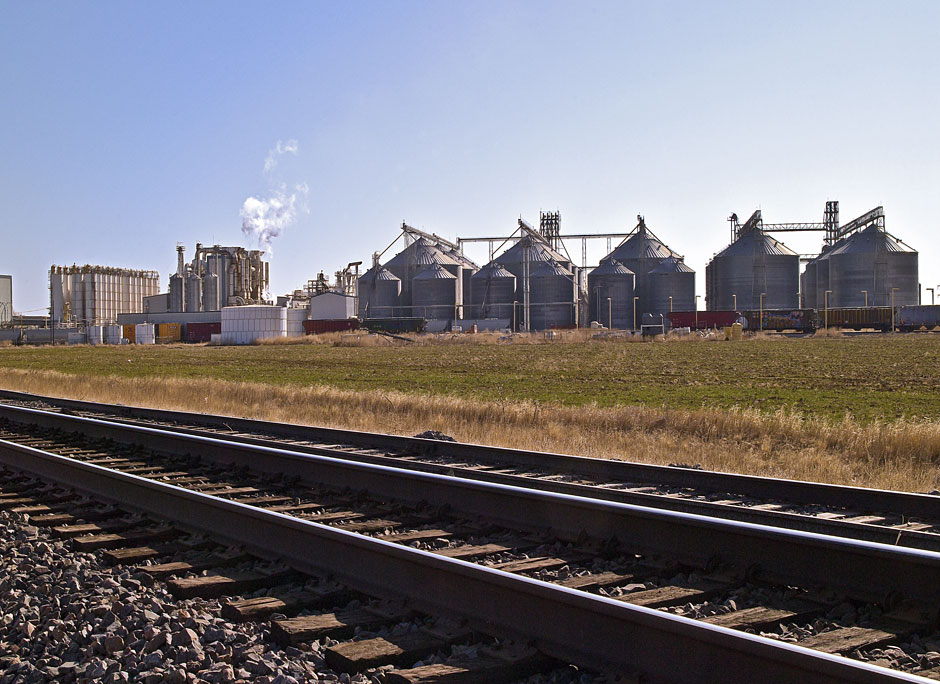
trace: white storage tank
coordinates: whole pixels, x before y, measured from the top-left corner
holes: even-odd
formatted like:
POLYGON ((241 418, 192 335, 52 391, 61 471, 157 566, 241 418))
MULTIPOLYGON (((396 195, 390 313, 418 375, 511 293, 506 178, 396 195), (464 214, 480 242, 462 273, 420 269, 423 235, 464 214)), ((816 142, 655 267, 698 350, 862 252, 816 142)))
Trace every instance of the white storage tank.
POLYGON ((307 308, 301 309, 286 309, 287 313, 287 337, 302 337, 304 334, 303 322, 307 319, 307 308))
POLYGON ((135 324, 135 344, 155 344, 155 335, 154 324, 149 323, 135 324))
POLYGON ((287 337, 287 308, 264 305, 246 305, 244 306, 223 307, 221 312, 222 336, 222 344, 229 345, 253 344, 261 339, 287 337))

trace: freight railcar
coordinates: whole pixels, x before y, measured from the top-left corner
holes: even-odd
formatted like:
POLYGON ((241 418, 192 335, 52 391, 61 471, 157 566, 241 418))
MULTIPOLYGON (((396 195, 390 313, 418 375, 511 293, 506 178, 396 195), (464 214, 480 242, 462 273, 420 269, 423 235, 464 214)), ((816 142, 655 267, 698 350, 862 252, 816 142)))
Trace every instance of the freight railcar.
POLYGON ((899 329, 903 331, 911 331, 924 329, 931 330, 940 326, 940 305, 918 305, 914 306, 904 306, 898 307, 899 310, 896 317, 899 329))
POLYGON ((766 309, 762 310, 751 310, 742 312, 747 322, 746 329, 753 331, 787 331, 791 330, 806 333, 813 332, 819 327, 818 312, 814 309, 766 309))
POLYGON ((885 331, 891 329, 894 319, 892 307, 846 307, 824 309, 819 311, 821 324, 830 328, 845 328, 857 330, 872 329, 885 331))

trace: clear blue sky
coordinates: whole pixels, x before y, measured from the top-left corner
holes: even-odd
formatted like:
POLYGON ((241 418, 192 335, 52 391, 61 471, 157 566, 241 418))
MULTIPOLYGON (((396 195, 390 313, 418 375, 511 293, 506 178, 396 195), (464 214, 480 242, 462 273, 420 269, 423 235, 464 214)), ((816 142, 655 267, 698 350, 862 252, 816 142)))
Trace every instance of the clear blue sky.
MULTIPOLYGON (((297 220, 273 240, 272 291, 283 294, 324 269, 329 272, 387 246, 401 221, 450 237, 507 233, 520 215, 537 222, 539 208, 561 210, 563 231, 629 230, 638 214, 697 271, 698 292, 704 292, 704 263, 728 242, 728 214, 746 216, 760 206, 767 221, 821 220, 825 200, 840 199, 843 222, 883 203, 891 231, 920 251, 921 280, 926 288, 940 283, 937 219, 940 214, 940 2, 635 3, 623 2, 54 2, 1 0, 0 5, 0 201, 3 242, 0 273, 13 273, 16 310, 40 309, 48 304, 46 273, 50 263, 93 263, 160 270, 163 286, 175 265, 175 243, 243 244, 240 210, 249 195, 265 200, 276 183, 307 184, 308 193, 297 197, 297 220), (263 173, 265 159, 278 141, 297 140, 297 154, 284 153, 272 173, 263 173)), ((815 238, 787 241, 804 253, 819 245, 815 238)))

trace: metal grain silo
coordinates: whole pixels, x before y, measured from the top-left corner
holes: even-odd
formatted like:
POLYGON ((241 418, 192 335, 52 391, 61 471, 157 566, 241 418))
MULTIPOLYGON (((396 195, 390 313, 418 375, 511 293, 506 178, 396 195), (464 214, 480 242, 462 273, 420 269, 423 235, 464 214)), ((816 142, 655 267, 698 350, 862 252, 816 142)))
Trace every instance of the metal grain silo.
MULTIPOLYGON (((648 289, 647 294, 648 304, 643 309, 643 313, 649 313, 655 316, 664 315, 672 311, 690 311, 694 309, 695 303, 695 272, 680 259, 674 256, 670 256, 662 261, 647 274, 648 289)), ((639 308, 636 316, 641 317, 639 308)))
POLYGON ((851 307, 864 306, 866 294, 869 306, 890 306, 892 302, 892 288, 896 288, 893 299, 894 306, 916 305, 919 299, 918 262, 918 253, 889 234, 880 226, 872 225, 864 230, 851 236, 839 247, 832 250, 829 254, 830 307, 851 307))
POLYGON ((513 315, 513 303, 516 299, 516 276, 496 262, 491 262, 473 274, 471 290, 471 310, 470 317, 477 318, 489 318, 512 319, 513 315))
POLYGON ((567 259, 539 239, 526 235, 521 238, 511 247, 500 254, 496 260, 499 264, 516 277, 516 299, 521 305, 524 300, 524 272, 526 259, 528 257, 530 277, 538 264, 548 262, 558 264, 565 270, 570 271, 571 264, 567 259))
POLYGON ((554 261, 543 261, 530 268, 530 303, 531 319, 529 325, 529 330, 542 330, 573 327, 576 323, 575 309, 578 299, 578 290, 575 276, 570 271, 554 261))
POLYGON ((198 312, 202 310, 202 279, 197 273, 190 273, 186 280, 185 295, 185 311, 190 312, 198 312))
POLYGON ((392 317, 397 315, 401 290, 401 280, 387 269, 376 264, 358 279, 359 315, 364 318, 377 318, 392 317))
POLYGON ((430 319, 455 319, 455 311, 458 300, 460 284, 460 279, 440 264, 431 264, 418 273, 412 280, 411 287, 412 309, 414 313, 409 315, 419 316, 430 319))
POLYGON ((596 321, 613 329, 630 329, 634 328, 633 317, 633 301, 635 286, 635 274, 617 260, 606 260, 587 275, 590 313, 590 320, 596 321))
POLYGON ((655 310, 652 305, 649 274, 665 259, 673 256, 681 258, 647 228, 641 216, 635 231, 601 261, 607 261, 611 259, 618 261, 635 274, 635 296, 639 297, 637 304, 637 318, 640 319, 643 313, 663 313, 655 310))
POLYGON ((756 227, 743 233, 730 245, 716 255, 706 267, 706 305, 709 310, 730 310, 735 308, 735 299, 738 310, 756 310, 760 308, 771 309, 797 308, 799 304, 799 255, 779 241, 756 227))
POLYGON ((175 313, 184 311, 185 293, 185 278, 177 273, 176 273, 170 276, 169 289, 169 299, 168 310, 175 313))
POLYGON ((203 307, 205 311, 220 311, 219 286, 219 276, 214 273, 210 272, 203 277, 203 307))
POLYGON ((399 303, 404 316, 421 315, 417 310, 412 314, 413 303, 411 289, 412 282, 417 275, 428 267, 437 265, 442 267, 453 275, 458 281, 458 301, 460 301, 462 272, 462 265, 443 251, 438 245, 424 237, 420 237, 390 260, 383 266, 400 279, 401 283, 401 293, 399 303))

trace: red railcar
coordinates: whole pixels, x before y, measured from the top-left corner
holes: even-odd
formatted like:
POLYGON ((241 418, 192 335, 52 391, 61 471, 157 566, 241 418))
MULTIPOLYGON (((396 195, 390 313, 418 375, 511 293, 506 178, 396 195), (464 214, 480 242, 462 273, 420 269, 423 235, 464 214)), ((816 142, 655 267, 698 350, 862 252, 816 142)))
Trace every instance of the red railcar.
POLYGON ((187 342, 209 342, 212 334, 221 334, 221 322, 192 322, 185 324, 185 338, 187 342))
POLYGON ((359 327, 359 320, 354 317, 349 319, 304 320, 303 323, 304 330, 307 335, 357 330, 359 327))
POLYGON ((704 310, 700 311, 685 311, 671 312, 666 315, 670 322, 670 328, 710 329, 730 326, 741 319, 741 313, 734 311, 721 311, 704 310))

